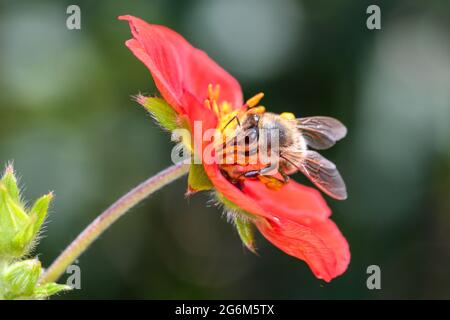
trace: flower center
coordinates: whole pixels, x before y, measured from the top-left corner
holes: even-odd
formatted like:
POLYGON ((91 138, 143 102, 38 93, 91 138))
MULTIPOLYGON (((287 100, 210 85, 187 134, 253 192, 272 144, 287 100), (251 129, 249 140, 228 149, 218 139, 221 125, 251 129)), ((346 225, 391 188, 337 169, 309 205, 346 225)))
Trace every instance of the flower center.
POLYGON ((259 102, 265 96, 262 92, 257 94, 251 98, 247 100, 243 106, 237 107, 234 109, 232 105, 227 101, 223 101, 219 103, 220 91, 220 85, 218 84, 214 85, 209 83, 208 88, 208 93, 207 97, 204 102, 205 107, 214 112, 218 119, 218 124, 217 129, 225 134, 225 131, 232 130, 236 129, 236 125, 239 122, 232 123, 234 119, 241 117, 248 109, 252 108, 258 108, 259 112, 263 113, 266 109, 262 106, 258 106, 259 102))
MULTIPOLYGON (((259 160, 259 131, 258 123, 260 118, 265 112, 265 107, 258 104, 265 94, 259 93, 247 100, 243 106, 235 108, 226 101, 219 102, 220 90, 220 85, 213 86, 211 83, 208 87, 208 95, 204 102, 206 108, 214 112, 217 117, 218 121, 217 129, 220 134, 220 139, 215 139, 214 141, 216 156, 219 160, 219 166, 222 173, 229 181, 239 187, 241 182, 248 178, 252 179, 257 178, 269 188, 277 190, 285 183, 278 179, 258 174, 268 165, 259 160)), ((293 115, 286 113, 283 117, 293 117, 293 115)))

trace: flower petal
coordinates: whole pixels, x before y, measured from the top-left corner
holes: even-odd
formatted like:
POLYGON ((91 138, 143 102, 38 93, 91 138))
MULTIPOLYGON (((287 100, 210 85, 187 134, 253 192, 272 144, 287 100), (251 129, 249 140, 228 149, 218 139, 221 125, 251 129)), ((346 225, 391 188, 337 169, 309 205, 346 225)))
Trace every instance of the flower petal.
POLYGON ((214 185, 217 191, 221 193, 225 198, 233 203, 243 210, 255 215, 264 217, 268 218, 272 218, 271 214, 263 210, 259 204, 248 197, 240 190, 235 186, 228 181, 221 173, 217 164, 208 164, 204 163, 205 171, 211 181, 214 185))
POLYGON ((331 211, 319 191, 315 189, 302 185, 292 180, 280 190, 273 190, 268 188, 258 180, 245 180, 241 190, 229 182, 221 173, 218 166, 214 164, 210 165, 204 164, 205 171, 217 190, 221 193, 229 200, 244 210, 257 215, 268 218, 277 217, 281 217, 295 220, 298 216, 311 217, 318 219, 326 219, 331 215, 331 211))
POLYGON ((291 180, 279 190, 268 189, 264 184, 256 180, 246 180, 242 192, 259 204, 264 210, 278 216, 294 219, 298 216, 309 216, 319 218, 327 218, 331 215, 331 211, 319 191, 313 188, 305 186, 291 180))
POLYGON ((269 189, 259 181, 246 180, 243 185, 242 191, 228 181, 221 173, 217 165, 204 165, 207 174, 217 190, 226 198, 244 210, 259 217, 254 222, 262 234, 277 247, 288 254, 306 262, 317 277, 328 282, 345 271, 350 261, 350 253, 347 241, 340 232, 336 225, 328 218, 331 212, 321 194, 316 190, 299 184, 293 181, 284 186, 281 190, 276 191, 269 189))
MULTIPOLYGON (((158 48, 155 46, 153 47, 154 51, 150 52, 143 47, 140 42, 135 39, 126 40, 126 46, 133 52, 135 56, 145 64, 152 74, 155 84, 162 96, 169 104, 175 108, 178 113, 185 113, 181 102, 182 100, 182 96, 181 77, 177 55, 174 53, 175 49, 171 46, 162 46, 158 48)), ((161 41, 154 41, 156 45, 161 41)))
POLYGON ((340 275, 345 272, 350 261, 350 253, 348 244, 346 240, 340 232, 334 222, 328 219, 324 220, 320 220, 312 218, 298 218, 296 221, 282 218, 279 219, 275 218, 264 223, 258 222, 256 224, 261 233, 274 245, 286 253, 297 258, 305 261, 309 266, 317 278, 322 279, 327 282, 340 275))
POLYGON ((180 35, 174 31, 164 26, 149 24, 138 18, 128 15, 119 17, 119 19, 129 21, 132 34, 134 38, 125 42, 128 47, 149 69, 155 81, 156 86, 166 100, 179 111, 185 111, 189 106, 183 105, 183 98, 186 91, 190 92, 198 101, 203 102, 207 95, 208 84, 219 84, 221 88, 220 98, 227 101, 236 107, 242 106, 243 102, 241 87, 237 81, 202 51, 195 48, 191 45, 180 35))

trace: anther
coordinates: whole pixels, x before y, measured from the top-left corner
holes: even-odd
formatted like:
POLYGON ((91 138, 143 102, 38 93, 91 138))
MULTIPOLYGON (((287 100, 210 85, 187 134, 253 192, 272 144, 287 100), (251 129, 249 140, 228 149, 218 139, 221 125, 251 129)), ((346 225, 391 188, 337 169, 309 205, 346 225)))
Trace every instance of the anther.
POLYGON ((264 93, 260 92, 262 93, 259 93, 254 96, 246 101, 246 105, 251 108, 257 105, 264 96, 264 93))
POLYGON ((220 111, 216 100, 213 100, 212 103, 212 109, 215 114, 219 116, 220 116, 220 111))
POLYGON ((218 84, 216 84, 214 92, 214 100, 218 101, 220 96, 220 85, 218 84))
POLYGON ((213 86, 210 82, 210 84, 208 84, 208 98, 211 100, 213 100, 213 95, 214 93, 213 86))
POLYGON ((208 86, 208 99, 211 100, 218 100, 220 95, 220 86, 221 85, 217 84, 214 86, 210 83, 208 86))

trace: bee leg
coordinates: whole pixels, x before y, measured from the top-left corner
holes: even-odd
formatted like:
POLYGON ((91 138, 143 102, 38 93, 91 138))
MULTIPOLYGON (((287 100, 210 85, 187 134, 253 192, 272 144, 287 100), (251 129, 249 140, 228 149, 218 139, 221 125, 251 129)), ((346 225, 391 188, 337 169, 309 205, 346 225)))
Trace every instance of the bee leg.
POLYGON ((289 177, 285 172, 280 169, 279 172, 282 176, 284 181, 284 183, 287 183, 288 182, 290 178, 289 177))
POLYGON ((284 186, 286 182, 283 180, 281 180, 273 176, 263 175, 259 175, 258 178, 267 188, 274 190, 279 190, 284 186))
POLYGON ((287 180, 283 175, 283 180, 281 180, 273 176, 268 175, 264 175, 264 172, 269 171, 273 168, 267 167, 260 170, 253 170, 243 173, 241 176, 248 178, 257 178, 270 189, 275 190, 279 190, 287 181, 287 180))
POLYGON ((225 130, 228 126, 229 125, 235 120, 236 120, 239 127, 241 127, 241 124, 239 118, 236 116, 234 116, 234 117, 230 119, 226 125, 224 126, 223 130, 225 130))
POLYGON ((254 178, 258 176, 259 174, 260 176, 260 170, 252 170, 247 172, 246 172, 241 175, 242 176, 243 176, 247 178, 254 178))
POLYGON ((243 176, 249 178, 253 178, 259 176, 263 176, 270 172, 273 168, 269 165, 269 166, 263 168, 259 170, 252 170, 245 172, 240 176, 243 176))

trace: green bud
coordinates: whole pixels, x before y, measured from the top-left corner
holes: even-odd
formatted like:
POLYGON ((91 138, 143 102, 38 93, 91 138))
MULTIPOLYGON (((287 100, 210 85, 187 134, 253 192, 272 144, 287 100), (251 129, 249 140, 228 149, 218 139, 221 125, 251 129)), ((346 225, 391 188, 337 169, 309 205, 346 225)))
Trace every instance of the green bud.
POLYGON ((47 214, 47 211, 54 194, 50 193, 38 199, 31 208, 27 208, 21 200, 20 191, 14 172, 12 165, 8 165, 4 173, 0 179, 0 299, 43 299, 64 290, 69 290, 71 287, 54 283, 38 284, 42 271, 41 263, 37 259, 21 260, 24 255, 28 254, 35 242, 47 214))
POLYGON ((0 260, 13 260, 21 257, 26 254, 33 246, 34 242, 45 219, 49 205, 53 197, 52 193, 44 196, 37 200, 29 211, 21 201, 19 189, 12 165, 8 165, 3 176, 0 180, 0 260))
POLYGON ((26 298, 32 296, 42 271, 40 261, 33 259, 31 260, 26 260, 17 262, 5 268, 2 275, 3 279, 2 280, 4 293, 3 294, 6 299, 26 298))
POLYGON ((53 283, 38 284, 42 271, 41 263, 36 259, 30 259, 16 262, 0 270, 0 299, 43 299, 63 291, 71 290, 70 286, 53 283))

